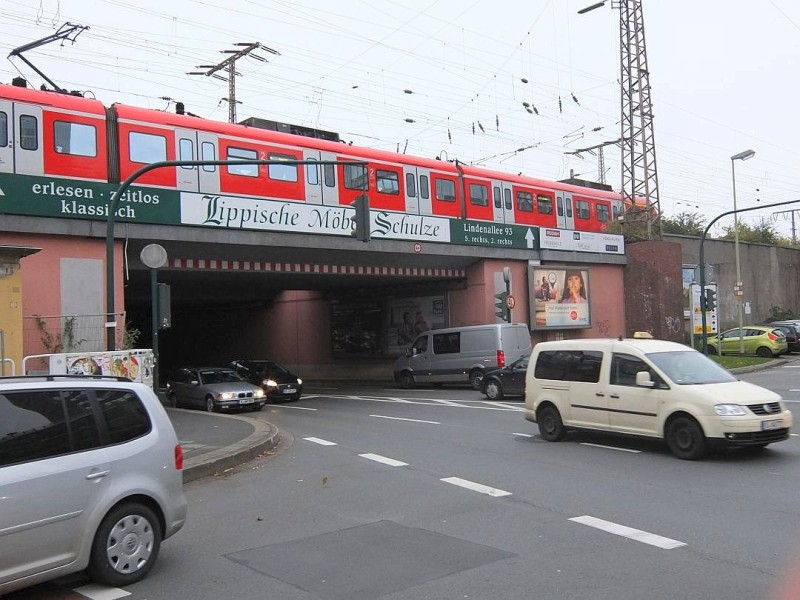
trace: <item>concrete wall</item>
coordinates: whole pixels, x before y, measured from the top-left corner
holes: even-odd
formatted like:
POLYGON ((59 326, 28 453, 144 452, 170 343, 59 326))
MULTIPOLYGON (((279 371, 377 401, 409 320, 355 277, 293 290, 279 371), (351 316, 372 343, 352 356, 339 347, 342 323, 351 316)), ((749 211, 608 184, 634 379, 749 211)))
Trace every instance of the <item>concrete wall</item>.
MULTIPOLYGON (((769 245, 740 242, 740 257, 743 287, 744 323, 760 323, 770 318, 772 309, 789 310, 796 316, 800 316, 800 250, 774 247, 769 245)), ((735 253, 735 242, 707 239, 704 244, 705 263, 712 267, 712 275, 707 272, 706 279, 710 282, 716 282, 721 329, 725 330, 738 325, 738 301, 733 289, 736 282, 735 253)), ((686 236, 664 236, 665 240, 677 243, 681 246, 681 259, 684 264, 698 264, 700 239, 686 236)))

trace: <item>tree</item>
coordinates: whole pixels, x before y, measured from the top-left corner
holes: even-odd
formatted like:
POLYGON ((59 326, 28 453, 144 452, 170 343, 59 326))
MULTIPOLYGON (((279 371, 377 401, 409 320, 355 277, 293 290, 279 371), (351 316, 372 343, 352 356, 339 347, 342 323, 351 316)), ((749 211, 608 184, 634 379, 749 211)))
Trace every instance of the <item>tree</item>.
MULTIPOLYGON (((738 225, 738 236, 740 242, 763 243, 761 244, 777 245, 780 241, 774 225, 765 219, 756 224, 751 227, 739 219, 738 225)), ((726 233, 720 239, 731 240, 735 240, 736 226, 732 225, 725 228, 726 233)))
POLYGON ((700 213, 692 212, 683 212, 671 217, 662 214, 661 222, 662 226, 662 233, 668 234, 685 235, 701 237, 706 225, 705 219, 700 213))

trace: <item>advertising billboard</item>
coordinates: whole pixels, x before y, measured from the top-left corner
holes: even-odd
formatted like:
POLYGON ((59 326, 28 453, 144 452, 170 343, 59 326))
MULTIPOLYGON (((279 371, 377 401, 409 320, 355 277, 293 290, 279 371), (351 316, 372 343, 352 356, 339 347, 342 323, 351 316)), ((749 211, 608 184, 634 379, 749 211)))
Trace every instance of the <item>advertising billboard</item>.
POLYGON ((530 296, 533 300, 531 324, 533 329, 552 329, 591 328, 590 307, 590 291, 589 270, 581 268, 556 268, 534 267, 529 270, 530 278, 530 296))

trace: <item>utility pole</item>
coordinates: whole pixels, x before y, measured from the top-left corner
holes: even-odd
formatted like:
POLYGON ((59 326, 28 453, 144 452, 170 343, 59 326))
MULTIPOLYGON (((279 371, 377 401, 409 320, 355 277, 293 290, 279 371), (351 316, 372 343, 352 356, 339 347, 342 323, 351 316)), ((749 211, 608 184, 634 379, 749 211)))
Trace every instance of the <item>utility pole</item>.
MULTIPOLYGON (((646 239, 661 239, 660 207, 654 135, 652 102, 645 39, 642 0, 611 0, 611 8, 620 10, 620 56, 622 179, 622 198, 626 213, 625 222, 644 222, 646 227, 646 239), (637 208, 636 199, 645 199, 645 209, 637 208)), ((578 11, 582 14, 604 6, 607 0, 603 0, 578 11)))
POLYGON ((796 245, 797 241, 796 237, 795 216, 799 209, 791 209, 793 210, 781 211, 772 214, 777 215, 789 213, 791 217, 792 244, 796 245))
POLYGON ((231 54, 226 59, 215 65, 201 65, 196 68, 201 69, 208 69, 205 71, 199 71, 189 72, 190 75, 204 75, 228 82, 228 96, 222 99, 228 102, 229 110, 229 123, 236 123, 236 99, 235 80, 236 76, 241 74, 236 71, 235 66, 236 61, 249 55, 253 58, 262 62, 266 62, 268 60, 251 52, 260 49, 265 51, 274 55, 281 55, 278 51, 256 42, 254 43, 235 43, 234 45, 242 48, 238 50, 223 50, 222 53, 231 54), (227 77, 223 76, 217 72, 223 70, 227 70, 227 77))

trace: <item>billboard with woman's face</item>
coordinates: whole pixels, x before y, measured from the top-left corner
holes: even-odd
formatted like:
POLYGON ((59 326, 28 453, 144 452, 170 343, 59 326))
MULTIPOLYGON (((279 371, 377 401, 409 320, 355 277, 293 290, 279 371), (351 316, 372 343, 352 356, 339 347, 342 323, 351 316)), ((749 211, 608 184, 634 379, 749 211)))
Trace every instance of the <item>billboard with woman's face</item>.
POLYGON ((579 268, 553 268, 535 267, 528 270, 531 275, 530 290, 532 313, 531 319, 532 329, 590 328, 591 324, 590 313, 589 270, 579 268))

